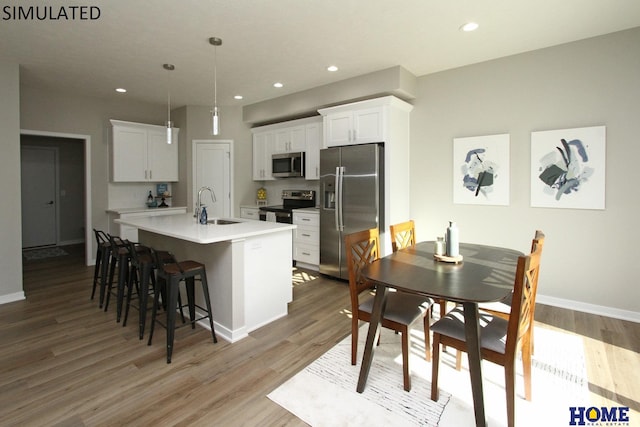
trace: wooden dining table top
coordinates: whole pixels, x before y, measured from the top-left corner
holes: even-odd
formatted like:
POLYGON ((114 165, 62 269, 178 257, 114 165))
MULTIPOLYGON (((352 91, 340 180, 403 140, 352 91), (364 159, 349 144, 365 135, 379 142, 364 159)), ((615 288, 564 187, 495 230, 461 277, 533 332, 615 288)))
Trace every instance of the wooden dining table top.
POLYGON ((524 253, 511 249, 477 244, 461 243, 459 247, 463 259, 459 264, 440 261, 434 258, 434 242, 420 242, 415 247, 403 249, 375 261, 363 268, 363 275, 374 283, 431 297, 435 297, 455 302, 488 302, 502 300, 512 290, 518 257, 524 253))

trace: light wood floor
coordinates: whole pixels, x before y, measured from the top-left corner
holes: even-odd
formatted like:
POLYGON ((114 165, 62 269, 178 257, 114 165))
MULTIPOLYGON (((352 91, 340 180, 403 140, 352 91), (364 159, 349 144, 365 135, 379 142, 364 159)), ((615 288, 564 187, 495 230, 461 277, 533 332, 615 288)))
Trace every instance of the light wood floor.
MULTIPOLYGON (((127 327, 115 322, 115 304, 106 313, 98 309, 97 302, 89 300, 93 268, 83 266, 82 248, 74 248, 73 255, 24 263, 24 286, 27 300, 0 305, 0 425, 75 426, 119 425, 200 425, 297 426, 305 424, 266 397, 268 393, 349 334, 348 291, 346 284, 324 278, 309 281, 303 272, 295 277, 294 298, 288 316, 254 332, 247 338, 232 345, 222 340, 213 345, 209 332, 199 327, 194 331, 184 327, 177 332, 172 365, 165 364, 164 330, 159 328, 152 347, 137 338, 137 311, 133 310, 127 327)), ((595 406, 628 406, 632 408, 632 426, 640 424, 638 369, 640 365, 640 325, 546 306, 539 306, 536 313, 537 327, 555 327, 578 333, 584 337, 590 386, 595 406)))

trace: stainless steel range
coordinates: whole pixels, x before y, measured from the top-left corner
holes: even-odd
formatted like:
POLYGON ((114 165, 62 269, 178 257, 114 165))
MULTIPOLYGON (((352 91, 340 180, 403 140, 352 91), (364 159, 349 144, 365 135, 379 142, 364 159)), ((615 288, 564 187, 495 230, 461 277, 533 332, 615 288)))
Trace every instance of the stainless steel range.
POLYGON ((260 207, 260 220, 267 221, 293 224, 292 210, 298 208, 307 208, 316 206, 316 193, 312 190, 283 190, 282 195, 282 205, 260 207))

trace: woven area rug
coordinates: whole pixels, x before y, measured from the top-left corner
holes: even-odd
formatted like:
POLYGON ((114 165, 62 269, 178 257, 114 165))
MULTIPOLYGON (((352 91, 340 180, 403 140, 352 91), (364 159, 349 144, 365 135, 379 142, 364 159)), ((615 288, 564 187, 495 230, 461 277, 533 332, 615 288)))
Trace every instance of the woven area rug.
MULTIPOLYGON (((454 369, 455 358, 453 351, 442 355, 439 375, 440 397, 438 403, 430 400, 431 364, 424 360, 424 346, 422 330, 412 331, 411 350, 412 389, 409 393, 403 390, 400 336, 383 328, 381 335, 381 344, 376 349, 366 388, 362 394, 355 391, 360 368, 360 363, 368 325, 360 329, 358 363, 355 367, 350 364, 350 335, 322 356, 268 395, 270 399, 312 426, 460 426, 475 425, 469 374, 466 368, 466 354, 461 372, 454 369)), ((567 425, 569 417, 569 406, 590 406, 582 341, 580 337, 553 330, 537 328, 535 332, 535 352, 532 370, 533 402, 526 402, 523 397, 523 381, 519 362, 516 383, 516 426, 567 425)), ((506 404, 504 386, 504 369, 489 362, 483 362, 485 408, 488 424, 494 426, 506 426, 506 404)))
POLYGON ((64 249, 57 247, 49 247, 47 248, 43 248, 24 250, 23 253, 23 257, 27 260, 35 260, 68 255, 68 254, 64 249))

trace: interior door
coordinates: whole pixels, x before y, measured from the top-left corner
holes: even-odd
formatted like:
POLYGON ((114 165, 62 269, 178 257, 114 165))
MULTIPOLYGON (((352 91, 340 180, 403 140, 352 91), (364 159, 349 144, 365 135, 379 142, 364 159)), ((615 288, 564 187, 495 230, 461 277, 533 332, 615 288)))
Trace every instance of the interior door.
POLYGON ((194 204, 197 203, 197 198, 198 192, 201 187, 209 187, 214 191, 216 198, 216 203, 212 202, 211 197, 208 191, 202 191, 202 203, 207 207, 208 218, 227 218, 232 216, 231 183, 231 143, 222 141, 194 141, 194 157, 193 162, 194 180, 193 196, 194 204))
POLYGON ((21 187, 22 209, 22 244, 23 248, 52 245, 57 244, 57 210, 56 203, 57 167, 57 148, 22 146, 21 151, 21 187))

